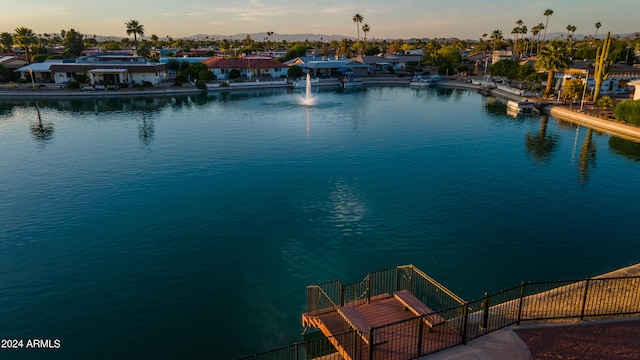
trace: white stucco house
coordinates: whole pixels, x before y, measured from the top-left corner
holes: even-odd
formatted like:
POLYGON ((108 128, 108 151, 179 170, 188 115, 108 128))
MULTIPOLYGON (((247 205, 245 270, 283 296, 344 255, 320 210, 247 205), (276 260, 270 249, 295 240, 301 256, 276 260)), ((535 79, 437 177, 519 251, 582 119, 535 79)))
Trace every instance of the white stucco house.
MULTIPOLYGON (((640 68, 629 65, 621 64, 613 64, 606 79, 603 80, 600 87, 600 95, 614 95, 624 96, 631 93, 629 85, 633 86, 632 82, 640 79, 640 68)), ((563 86, 565 80, 583 78, 588 74, 587 85, 587 91, 592 92, 595 90, 595 79, 592 77, 595 70, 594 64, 590 62, 576 61, 571 68, 564 71, 556 73, 556 77, 559 81, 558 86, 563 86)))
POLYGON ((627 85, 632 86, 634 87, 633 100, 640 100, 640 80, 636 80, 628 83, 627 85))
POLYGON ((202 61, 213 72, 217 79, 228 79, 230 72, 235 69, 239 71, 242 77, 250 78, 259 77, 270 77, 274 78, 287 77, 288 66, 269 57, 250 57, 234 58, 212 57, 202 61))
POLYGON ((21 77, 26 80, 30 80, 30 72, 36 76, 39 83, 46 83, 65 84, 75 80, 80 76, 85 76, 91 85, 114 84, 125 83, 129 84, 142 83, 146 81, 156 85, 165 80, 168 76, 166 64, 150 63, 145 57, 124 55, 97 54, 75 59, 68 59, 52 63, 30 64, 15 71, 21 72, 21 77))

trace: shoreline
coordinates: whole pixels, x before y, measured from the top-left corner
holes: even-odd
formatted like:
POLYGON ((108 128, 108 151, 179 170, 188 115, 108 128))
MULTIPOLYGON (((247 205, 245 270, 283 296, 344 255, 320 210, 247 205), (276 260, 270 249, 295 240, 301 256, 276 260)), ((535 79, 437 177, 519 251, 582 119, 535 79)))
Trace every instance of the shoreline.
MULTIPOLYGON (((202 93, 228 91, 262 89, 285 88, 289 87, 288 82, 270 83, 261 84, 252 82, 231 87, 210 87, 206 90, 199 89, 190 84, 185 84, 179 88, 166 84, 162 84, 154 88, 141 90, 135 89, 101 90, 69 90, 57 88, 41 88, 36 90, 30 88, 8 89, 0 87, 0 100, 5 99, 15 100, 26 99, 92 98, 127 97, 170 96, 190 95, 202 93)), ((640 128, 625 124, 588 115, 577 110, 570 110, 556 102, 542 102, 538 100, 541 112, 575 124, 587 126, 595 130, 636 142, 640 142, 640 128)), ((406 77, 362 77, 364 85, 379 86, 407 86, 412 78, 406 77)), ((445 80, 438 83, 436 87, 474 90, 481 91, 481 85, 455 80, 445 80)), ((522 100, 526 98, 498 89, 490 89, 489 93, 494 96, 510 100, 522 100)))
MULTIPOLYGON (((557 102, 541 102, 538 100, 541 112, 555 117, 561 120, 589 127, 595 130, 636 142, 640 142, 640 128, 610 120, 603 119, 586 114, 577 110, 573 110, 561 105, 557 102)), ((448 80, 441 83, 437 86, 455 88, 459 88, 480 90, 482 88, 478 85, 448 80)), ((490 89, 489 93, 494 96, 517 101, 527 99, 498 89, 490 89)))

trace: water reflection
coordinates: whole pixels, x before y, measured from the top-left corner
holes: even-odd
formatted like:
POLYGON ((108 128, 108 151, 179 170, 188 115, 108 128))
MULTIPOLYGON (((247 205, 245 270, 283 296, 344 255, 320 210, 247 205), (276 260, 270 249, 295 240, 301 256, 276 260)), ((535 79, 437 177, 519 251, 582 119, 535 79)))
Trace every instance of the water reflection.
POLYGON ((38 103, 35 104, 37 116, 37 122, 31 124, 30 129, 32 134, 36 140, 41 142, 45 142, 49 140, 53 137, 54 130, 53 123, 43 121, 42 117, 38 103))
POLYGON ((154 138, 154 131, 155 131, 153 119, 149 118, 147 114, 143 113, 142 118, 138 125, 138 133, 141 144, 146 148, 150 148, 150 146, 154 138))
POLYGON ((309 107, 306 107, 306 136, 309 137, 310 135, 311 124, 310 115, 310 111, 309 107))
POLYGON ((593 129, 588 128, 586 136, 583 142, 581 147, 580 154, 578 162, 578 177, 577 182, 583 186, 587 184, 589 180, 589 170, 595 168, 596 162, 596 148, 595 143, 592 138, 593 129))
POLYGON ((609 137, 609 147, 611 151, 615 154, 620 155, 628 159, 636 162, 640 161, 640 143, 635 142, 620 138, 616 137, 609 137))
POLYGON ((551 158, 551 154, 557 149, 559 136, 555 134, 547 134, 547 129, 549 118, 546 114, 540 117, 540 130, 536 133, 529 132, 525 136, 525 142, 527 153, 533 158, 534 162, 539 163, 548 162, 551 158))

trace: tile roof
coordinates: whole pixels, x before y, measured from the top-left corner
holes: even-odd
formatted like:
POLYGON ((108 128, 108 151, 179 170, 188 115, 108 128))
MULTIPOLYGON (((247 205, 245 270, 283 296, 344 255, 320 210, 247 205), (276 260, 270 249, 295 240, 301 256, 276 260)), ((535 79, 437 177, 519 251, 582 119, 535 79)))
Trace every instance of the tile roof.
POLYGON ((275 60, 269 59, 243 58, 234 58, 212 57, 201 62, 210 68, 245 69, 262 69, 283 68, 287 68, 288 66, 275 60))
POLYGON ((51 72, 84 72, 95 69, 126 69, 130 72, 139 73, 153 73, 166 71, 167 67, 166 64, 115 64, 97 63, 93 64, 89 63, 65 63, 61 64, 51 64, 51 72))

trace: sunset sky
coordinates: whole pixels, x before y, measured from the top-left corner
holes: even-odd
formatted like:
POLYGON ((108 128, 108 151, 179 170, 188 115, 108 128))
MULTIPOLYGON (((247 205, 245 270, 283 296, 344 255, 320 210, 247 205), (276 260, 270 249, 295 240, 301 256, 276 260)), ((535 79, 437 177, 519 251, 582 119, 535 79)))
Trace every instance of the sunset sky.
POLYGON ((33 29, 36 34, 55 33, 73 28, 81 33, 108 36, 126 36, 124 23, 134 18, 144 25, 146 37, 154 34, 160 37, 170 36, 176 38, 198 34, 231 35, 272 31, 278 34, 320 34, 356 37, 356 25, 351 19, 356 12, 364 16, 364 21, 371 29, 367 38, 413 38, 457 37, 464 39, 478 39, 483 35, 499 28, 507 39, 517 22, 521 18, 529 29, 547 19, 542 15, 548 7, 555 12, 550 18, 547 32, 566 32, 567 25, 576 25, 576 34, 593 35, 596 21, 603 24, 597 34, 605 34, 608 30, 615 34, 639 32, 640 1, 636 0, 579 0, 548 1, 462 0, 452 1, 384 0, 350 1, 327 0, 312 2, 272 0, 236 0, 232 1, 200 0, 114 0, 97 2, 84 0, 30 0, 25 2, 9 1, 2 5, 3 12, 0 31, 13 33, 15 28, 23 26, 33 29))

